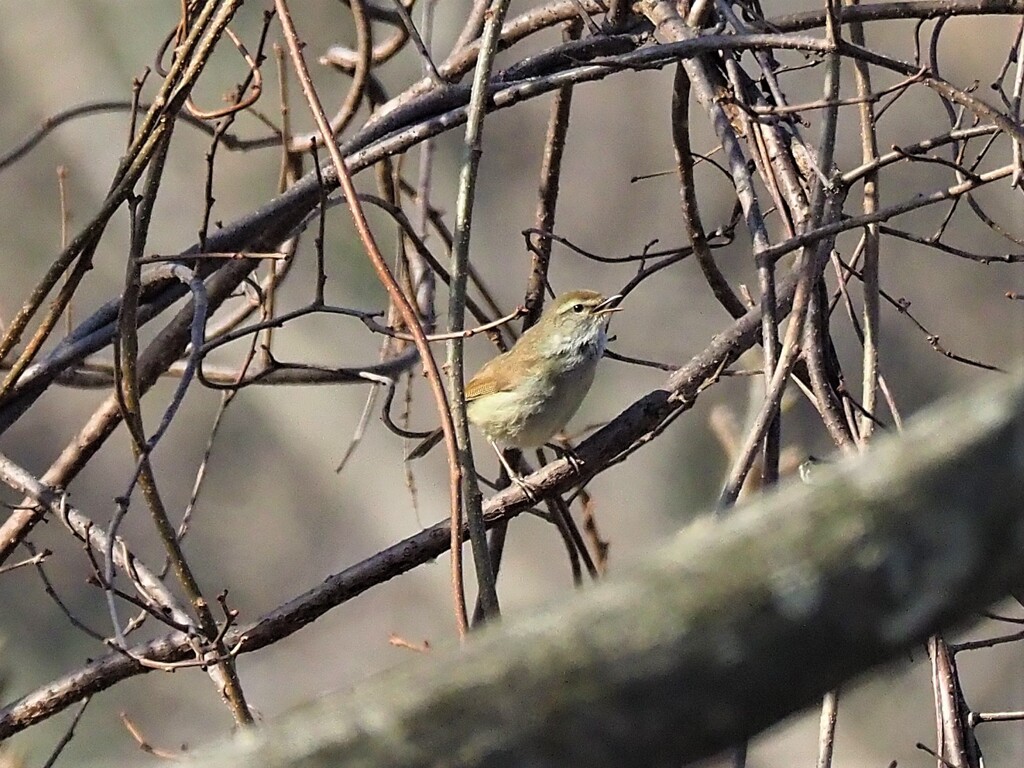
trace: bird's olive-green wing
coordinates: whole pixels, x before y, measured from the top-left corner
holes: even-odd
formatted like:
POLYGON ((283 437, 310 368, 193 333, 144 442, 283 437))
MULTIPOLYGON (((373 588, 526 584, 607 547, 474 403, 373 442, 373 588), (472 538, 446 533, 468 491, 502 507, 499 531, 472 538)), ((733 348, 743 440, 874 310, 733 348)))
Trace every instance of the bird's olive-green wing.
POLYGON ((532 369, 537 363, 535 355, 531 354, 533 347, 529 342, 529 336, 536 326, 533 327, 520 339, 518 344, 509 351, 489 360, 466 384, 465 393, 467 402, 494 393, 511 391, 516 388, 522 371, 532 369))
POLYGON ((503 353, 487 362, 466 384, 465 393, 467 402, 493 393, 508 391, 514 387, 514 382, 509 375, 507 363, 508 353, 503 353))

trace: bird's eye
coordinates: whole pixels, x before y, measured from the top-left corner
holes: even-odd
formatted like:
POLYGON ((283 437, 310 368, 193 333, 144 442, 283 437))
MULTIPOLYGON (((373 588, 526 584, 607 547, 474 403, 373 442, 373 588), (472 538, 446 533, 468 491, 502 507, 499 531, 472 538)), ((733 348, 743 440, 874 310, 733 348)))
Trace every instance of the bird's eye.
POLYGON ((585 308, 584 304, 580 303, 576 303, 572 308, 573 312, 578 314, 583 312, 585 308))

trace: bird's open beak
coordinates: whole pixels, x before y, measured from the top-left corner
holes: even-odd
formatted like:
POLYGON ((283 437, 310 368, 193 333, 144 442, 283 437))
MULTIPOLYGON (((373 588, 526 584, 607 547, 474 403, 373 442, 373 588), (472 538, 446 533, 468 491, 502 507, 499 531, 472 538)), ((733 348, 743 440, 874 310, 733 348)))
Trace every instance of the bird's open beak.
POLYGON ((622 310, 618 303, 624 298, 622 294, 616 294, 605 299, 594 307, 593 314, 598 315, 608 314, 622 310))

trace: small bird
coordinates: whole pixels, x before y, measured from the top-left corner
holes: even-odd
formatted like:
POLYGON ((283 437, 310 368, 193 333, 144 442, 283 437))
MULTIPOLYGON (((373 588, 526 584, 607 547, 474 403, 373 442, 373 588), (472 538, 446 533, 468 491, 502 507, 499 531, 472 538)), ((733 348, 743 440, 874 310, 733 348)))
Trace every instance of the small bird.
MULTIPOLYGON (((559 295, 538 322, 524 333, 511 349, 487 362, 465 385, 466 410, 469 421, 483 431, 513 480, 519 477, 507 464, 498 446, 525 448, 541 446, 566 425, 579 408, 594 380, 597 365, 606 348, 608 323, 611 314, 620 310, 621 294, 606 297, 591 290, 578 290, 559 295)), ((408 456, 412 460, 423 455, 441 439, 441 429, 424 439, 408 456)))

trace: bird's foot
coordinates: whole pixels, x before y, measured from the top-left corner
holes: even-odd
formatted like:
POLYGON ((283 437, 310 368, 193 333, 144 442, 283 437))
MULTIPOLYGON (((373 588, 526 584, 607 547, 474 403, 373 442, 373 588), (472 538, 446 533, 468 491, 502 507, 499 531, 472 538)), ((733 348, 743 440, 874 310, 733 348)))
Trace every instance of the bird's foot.
POLYGON ((491 440, 491 444, 495 451, 501 465, 509 479, 513 483, 523 491, 531 505, 536 504, 539 499, 535 488, 525 481, 518 471, 511 465, 501 449, 491 440))
POLYGON ((536 489, 527 482, 522 476, 517 473, 513 473, 509 475, 509 480, 522 490, 527 499, 531 505, 536 504, 539 500, 536 489))
POLYGON ((567 443, 548 443, 547 446, 551 448, 559 457, 565 459, 572 469, 577 474, 583 474, 584 460, 577 455, 573 447, 567 443))

